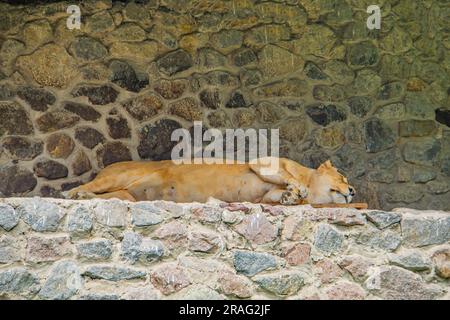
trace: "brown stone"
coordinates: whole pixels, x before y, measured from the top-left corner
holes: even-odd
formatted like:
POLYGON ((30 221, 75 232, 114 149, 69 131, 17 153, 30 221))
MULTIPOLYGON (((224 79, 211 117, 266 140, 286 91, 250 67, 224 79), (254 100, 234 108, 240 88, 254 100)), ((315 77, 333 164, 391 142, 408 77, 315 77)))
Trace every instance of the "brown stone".
POLYGON ((60 133, 55 133, 48 137, 46 141, 46 148, 52 158, 61 158, 66 159, 72 152, 75 146, 74 142, 68 135, 60 133))
POLYGON ((131 154, 128 148, 121 142, 116 141, 114 142, 108 142, 101 147, 97 151, 97 158, 100 166, 105 167, 109 165, 117 162, 128 161, 132 160, 131 154))
POLYGON ((433 254, 432 259, 436 269, 435 269, 437 274, 441 277, 445 279, 449 279, 450 277, 450 248, 445 248, 447 249, 442 249, 437 251, 433 254))
POLYGON ((202 120, 203 116, 203 111, 200 107, 196 99, 189 97, 173 102, 170 106, 169 109, 170 114, 178 116, 185 119, 189 121, 198 121, 202 120))
POLYGON ((32 76, 35 81, 40 85, 61 88, 66 87, 77 74, 77 69, 75 64, 75 60, 71 57, 63 47, 53 44, 49 44, 40 48, 30 55, 25 56, 21 56, 17 59, 16 64, 21 71, 32 76))
POLYGON ((140 96, 133 99, 123 104, 123 106, 128 112, 132 117, 140 121, 145 121, 149 120, 159 113, 163 107, 163 103, 160 98, 155 95, 146 95, 144 96, 140 96))
POLYGON ((310 258, 311 245, 307 244, 298 243, 296 244, 289 244, 282 247, 282 252, 284 257, 290 266, 291 265, 296 266, 304 264, 308 262, 310 258))
POLYGON ((35 163, 34 167, 34 171, 37 176, 46 178, 50 180, 58 179, 60 178, 64 178, 68 176, 68 171, 67 167, 60 163, 53 160, 40 160, 39 162, 35 163))
POLYGON ((36 119, 36 124, 38 128, 41 132, 48 133, 63 129, 72 127, 81 119, 77 116, 70 113, 66 111, 61 111, 57 110, 55 111, 51 111, 44 114, 36 119))
POLYGON ((73 161, 72 166, 73 173, 77 176, 79 176, 91 170, 92 168, 91 164, 88 157, 87 156, 83 151, 79 151, 76 155, 73 161))
POLYGON ((108 126, 109 135, 114 139, 122 139, 131 138, 131 131, 125 118, 119 115, 114 115, 114 116, 107 117, 106 122, 108 126))
POLYGON ((407 91, 415 91, 415 92, 419 91, 423 91, 426 87, 426 85, 421 79, 417 78, 411 78, 407 83, 407 91))
POLYGON ((157 82, 154 87, 154 90, 164 98, 169 100, 176 99, 182 96, 187 86, 187 81, 182 79, 172 80, 168 80, 162 79, 157 82))

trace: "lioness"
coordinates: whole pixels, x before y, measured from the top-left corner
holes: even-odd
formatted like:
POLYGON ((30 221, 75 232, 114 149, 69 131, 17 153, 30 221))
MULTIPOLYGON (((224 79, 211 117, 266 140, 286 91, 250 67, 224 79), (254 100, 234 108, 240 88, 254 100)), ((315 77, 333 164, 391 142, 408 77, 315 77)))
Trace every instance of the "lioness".
POLYGON ((67 197, 74 199, 87 198, 116 198, 132 201, 155 200, 164 200, 178 202, 205 202, 211 197, 227 202, 246 202, 289 205, 300 204, 350 203, 355 193, 354 188, 348 184, 347 180, 328 160, 316 169, 310 169, 288 159, 280 158, 277 173, 270 175, 263 175, 262 164, 174 164, 171 160, 161 161, 131 161, 115 163, 102 170, 93 181, 73 189, 67 193, 67 197))

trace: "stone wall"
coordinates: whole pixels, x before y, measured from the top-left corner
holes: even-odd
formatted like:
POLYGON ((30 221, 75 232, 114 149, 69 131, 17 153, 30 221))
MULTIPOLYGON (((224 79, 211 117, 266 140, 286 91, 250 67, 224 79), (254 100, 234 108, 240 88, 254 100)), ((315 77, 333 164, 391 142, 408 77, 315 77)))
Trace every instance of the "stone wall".
POLYGON ((78 1, 25 5, 0 4, 0 191, 5 196, 24 196, 37 195, 58 197, 61 191, 90 180, 104 166, 117 161, 133 159, 167 159, 174 143, 170 141, 170 132, 179 127, 190 128, 194 120, 202 120, 208 128, 279 128, 281 132, 281 154, 313 168, 329 157, 348 176, 358 192, 357 201, 368 201, 371 207, 389 209, 400 206, 450 210, 450 181, 449 40, 446 1, 378 0, 382 13, 382 30, 368 31, 366 7, 374 1, 356 0, 291 0, 270 2, 246 0, 159 0, 129 2, 81 1, 82 25, 80 30, 69 30, 66 25, 68 5, 78 1))
POLYGON ((244 203, 224 204, 216 203, 183 205, 162 201, 133 203, 111 200, 76 201, 36 198, 7 198, 0 201, 0 298, 57 299, 367 299, 450 299, 450 212, 397 209, 391 212, 370 210, 360 211, 353 209, 314 209, 309 206, 284 207, 280 206, 264 206, 244 203))

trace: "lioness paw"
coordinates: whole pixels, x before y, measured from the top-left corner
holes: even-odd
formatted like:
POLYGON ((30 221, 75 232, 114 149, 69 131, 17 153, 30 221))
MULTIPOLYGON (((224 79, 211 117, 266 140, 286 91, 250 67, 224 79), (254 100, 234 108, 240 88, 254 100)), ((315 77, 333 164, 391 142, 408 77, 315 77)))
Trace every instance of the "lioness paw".
POLYGON ((301 185, 297 184, 293 185, 294 184, 290 184, 287 186, 287 190, 295 194, 301 199, 306 199, 308 195, 308 191, 307 188, 301 185))
POLYGON ((299 199, 298 195, 294 192, 290 191, 286 191, 282 193, 280 201, 280 204, 285 205, 292 205, 296 204, 299 200, 299 199))

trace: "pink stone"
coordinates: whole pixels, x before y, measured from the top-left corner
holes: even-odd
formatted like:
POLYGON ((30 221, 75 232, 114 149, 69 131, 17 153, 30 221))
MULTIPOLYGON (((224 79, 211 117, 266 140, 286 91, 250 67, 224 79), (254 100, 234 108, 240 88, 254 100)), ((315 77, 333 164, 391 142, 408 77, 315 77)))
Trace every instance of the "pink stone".
POLYGON ((308 244, 296 243, 298 244, 290 244, 283 246, 282 251, 282 253, 289 265, 297 266, 300 265, 304 264, 309 261, 310 256, 311 246, 308 244))
POLYGON ((334 285, 327 290, 326 293, 329 300, 363 300, 366 295, 365 291, 358 285, 353 283, 347 282, 341 282, 334 285))
POLYGON ((193 207, 191 210, 192 214, 193 217, 201 222, 206 223, 215 223, 220 222, 223 210, 217 207, 209 206, 201 206, 197 207, 193 207))
POLYGON ((252 296, 254 291, 251 283, 246 277, 240 276, 230 273, 224 273, 218 280, 220 289, 223 293, 227 295, 231 295, 235 296, 239 298, 248 298, 252 296))
POLYGON ((264 212, 270 213, 273 216, 277 216, 285 214, 282 208, 278 206, 265 205, 261 205, 263 213, 264 212))
POLYGON ((187 226, 184 224, 177 221, 174 221, 164 224, 157 229, 153 235, 156 238, 163 240, 166 246, 171 249, 178 247, 185 247, 187 240, 187 226))
POLYGON ((246 216, 240 224, 236 226, 235 230, 247 239, 256 244, 262 244, 270 242, 276 239, 278 234, 278 230, 264 215, 260 214, 253 214, 255 215, 246 216))
POLYGON ((248 213, 252 210, 248 207, 241 203, 221 203, 220 206, 222 208, 233 212, 234 211, 241 211, 247 214, 248 213))
POLYGON ((373 264, 370 260, 361 256, 357 255, 353 255, 351 256, 347 256, 342 259, 338 264, 339 266, 343 268, 350 273, 355 280, 363 281, 367 278, 367 274, 368 270, 373 264))
POLYGON ((340 277, 343 273, 342 269, 336 264, 332 261, 330 259, 324 258, 316 263, 314 266, 314 270, 320 279, 322 283, 330 283, 340 277))
POLYGON ((26 256, 26 261, 36 263, 54 261, 61 259, 63 257, 71 255, 73 252, 73 247, 68 236, 53 236, 49 237, 39 236, 31 236, 27 239, 26 256))
POLYGON ((164 294, 167 295, 178 291, 187 286, 191 283, 187 274, 183 269, 175 266, 165 266, 158 269, 150 273, 150 279, 152 284, 164 294))
POLYGON ((212 233, 198 232, 192 232, 189 237, 189 249, 193 251, 204 252, 208 253, 216 251, 219 247, 221 243, 221 238, 217 235, 212 233))

